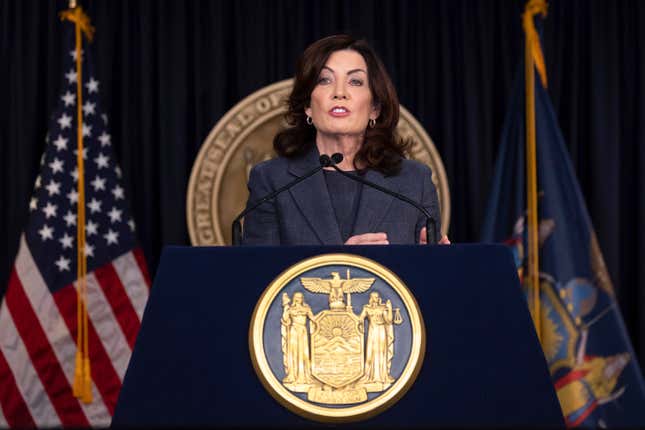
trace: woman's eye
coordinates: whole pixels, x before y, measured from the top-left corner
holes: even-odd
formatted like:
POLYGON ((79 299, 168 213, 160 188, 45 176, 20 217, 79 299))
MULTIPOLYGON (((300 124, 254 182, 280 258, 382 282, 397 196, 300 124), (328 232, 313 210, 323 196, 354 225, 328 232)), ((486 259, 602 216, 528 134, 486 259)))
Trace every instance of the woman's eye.
POLYGON ((351 85, 357 86, 361 86, 363 85, 363 81, 359 79, 351 79, 350 82, 351 85))
POLYGON ((331 82, 331 80, 329 78, 325 77, 321 77, 318 79, 318 83, 321 84, 327 84, 331 82))

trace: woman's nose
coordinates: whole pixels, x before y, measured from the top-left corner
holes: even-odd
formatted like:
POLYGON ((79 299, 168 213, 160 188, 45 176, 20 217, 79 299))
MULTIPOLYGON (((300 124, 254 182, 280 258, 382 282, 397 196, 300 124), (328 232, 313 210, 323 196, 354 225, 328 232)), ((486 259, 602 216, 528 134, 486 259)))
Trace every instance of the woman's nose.
POLYGON ((346 92, 344 86, 341 82, 339 82, 335 85, 334 89, 333 98, 335 100, 342 99, 346 99, 347 97, 346 92))

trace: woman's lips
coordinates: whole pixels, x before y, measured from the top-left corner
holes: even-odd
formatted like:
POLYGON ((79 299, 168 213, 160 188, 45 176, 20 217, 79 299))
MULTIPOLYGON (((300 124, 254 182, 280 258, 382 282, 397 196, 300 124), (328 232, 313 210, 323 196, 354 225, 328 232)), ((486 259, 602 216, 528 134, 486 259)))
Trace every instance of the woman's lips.
POLYGON ((345 107, 340 106, 336 106, 329 110, 329 114, 334 117, 345 117, 349 115, 350 114, 350 110, 345 107))

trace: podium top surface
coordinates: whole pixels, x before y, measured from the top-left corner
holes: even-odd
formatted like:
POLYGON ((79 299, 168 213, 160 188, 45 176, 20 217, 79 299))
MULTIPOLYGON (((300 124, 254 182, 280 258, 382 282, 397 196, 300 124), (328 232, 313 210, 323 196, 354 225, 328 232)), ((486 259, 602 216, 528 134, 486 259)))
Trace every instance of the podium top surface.
POLYGON ((154 425, 289 426, 318 425, 294 414, 277 403, 262 386, 252 367, 248 344, 248 331, 254 307, 266 287, 285 269, 306 258, 329 253, 354 254, 372 259, 394 272, 409 288, 419 304, 426 327, 426 359, 416 382, 398 403, 379 415, 357 425, 362 426, 449 426, 456 427, 507 426, 563 426, 563 420, 545 361, 532 324, 510 252, 505 246, 470 244, 443 246, 212 247, 168 247, 164 250, 114 416, 113 425, 154 425))

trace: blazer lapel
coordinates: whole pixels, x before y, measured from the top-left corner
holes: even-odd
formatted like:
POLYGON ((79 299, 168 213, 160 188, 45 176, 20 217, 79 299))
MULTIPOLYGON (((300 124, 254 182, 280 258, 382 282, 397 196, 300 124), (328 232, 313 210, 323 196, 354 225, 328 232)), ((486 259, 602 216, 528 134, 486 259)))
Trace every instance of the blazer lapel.
MULTIPOLYGON (((392 202, 393 197, 383 192, 368 186, 364 184, 362 192, 355 224, 353 234, 361 234, 373 232, 387 212, 392 202)), ((368 170, 365 175, 365 179, 392 191, 397 191, 398 187, 392 177, 386 177, 378 171, 368 170)))
MULTIPOLYGON (((319 171, 314 175, 293 187, 289 191, 296 204, 322 244, 329 245, 337 245, 343 243, 324 177, 323 172, 319 171)), ((302 176, 319 165, 319 155, 316 146, 305 155, 305 156, 289 160, 289 173, 297 177, 302 176)))

